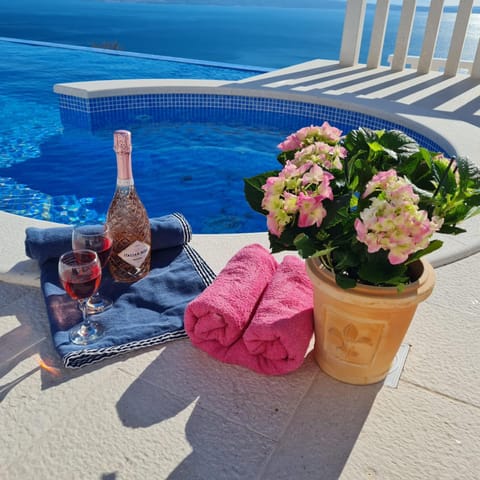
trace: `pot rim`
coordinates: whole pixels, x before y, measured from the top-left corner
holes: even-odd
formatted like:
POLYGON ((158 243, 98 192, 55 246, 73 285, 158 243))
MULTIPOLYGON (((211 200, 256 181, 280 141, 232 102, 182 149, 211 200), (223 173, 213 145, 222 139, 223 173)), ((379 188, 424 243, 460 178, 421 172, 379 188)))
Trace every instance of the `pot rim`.
POLYGON ((422 269, 417 280, 408 284, 400 291, 394 286, 377 286, 358 283, 354 288, 348 289, 344 289, 338 286, 336 282, 334 273, 326 268, 321 262, 319 258, 310 257, 306 261, 307 271, 312 282, 318 281, 322 282, 324 288, 328 286, 338 290, 346 295, 362 297, 368 296, 372 297, 389 296, 399 299, 415 296, 424 299, 428 297, 432 291, 435 283, 435 273, 431 264, 423 258, 419 259, 411 265, 418 263, 422 269))

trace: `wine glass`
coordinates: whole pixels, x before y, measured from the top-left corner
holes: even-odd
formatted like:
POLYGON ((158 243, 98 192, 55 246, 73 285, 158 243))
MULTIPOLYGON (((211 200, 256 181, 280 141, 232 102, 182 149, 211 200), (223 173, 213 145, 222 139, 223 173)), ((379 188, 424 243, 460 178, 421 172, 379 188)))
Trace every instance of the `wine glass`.
POLYGON ((60 257, 58 266, 59 276, 64 289, 71 298, 78 301, 82 315, 83 323, 73 328, 69 334, 71 342, 75 344, 85 345, 93 342, 100 338, 104 333, 104 328, 102 324, 96 321, 91 321, 88 314, 87 305, 88 300, 98 289, 100 285, 102 273, 101 265, 98 254, 92 250, 83 249, 66 252, 60 257))
MULTIPOLYGON (((97 252, 101 263, 102 269, 106 266, 109 260, 112 249, 113 243, 109 228, 107 224, 101 224, 99 225, 86 225, 74 227, 72 234, 72 246, 73 250, 84 249, 88 249, 97 252)), ((97 292, 88 300, 87 307, 90 314, 100 313, 112 307, 113 301, 97 292)))

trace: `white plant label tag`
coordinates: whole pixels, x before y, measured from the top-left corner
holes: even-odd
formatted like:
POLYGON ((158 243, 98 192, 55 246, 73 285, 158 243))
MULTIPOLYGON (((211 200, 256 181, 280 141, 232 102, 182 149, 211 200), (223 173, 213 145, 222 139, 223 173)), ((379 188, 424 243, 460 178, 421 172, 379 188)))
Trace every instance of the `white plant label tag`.
POLYGON ((120 258, 129 264, 137 268, 141 266, 148 254, 150 250, 150 245, 143 242, 137 240, 128 246, 128 247, 118 254, 120 258))

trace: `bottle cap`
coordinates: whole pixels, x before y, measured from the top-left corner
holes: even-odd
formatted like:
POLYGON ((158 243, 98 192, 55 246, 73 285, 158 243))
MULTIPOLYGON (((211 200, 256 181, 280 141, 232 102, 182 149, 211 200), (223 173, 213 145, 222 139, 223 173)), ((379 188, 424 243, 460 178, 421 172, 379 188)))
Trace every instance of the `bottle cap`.
POLYGON ((126 130, 116 130, 114 133, 114 146, 113 148, 116 153, 120 153, 127 154, 131 153, 132 149, 131 138, 131 132, 126 130))

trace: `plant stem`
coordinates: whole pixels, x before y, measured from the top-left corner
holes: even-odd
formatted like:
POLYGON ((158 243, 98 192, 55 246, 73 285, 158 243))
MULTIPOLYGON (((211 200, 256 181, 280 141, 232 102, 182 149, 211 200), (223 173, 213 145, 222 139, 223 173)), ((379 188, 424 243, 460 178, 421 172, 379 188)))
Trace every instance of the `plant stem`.
POLYGON ((448 173, 449 172, 451 167, 455 160, 455 157, 452 157, 450 160, 448 165, 442 176, 436 189, 433 194, 433 197, 434 199, 439 192, 448 173))

